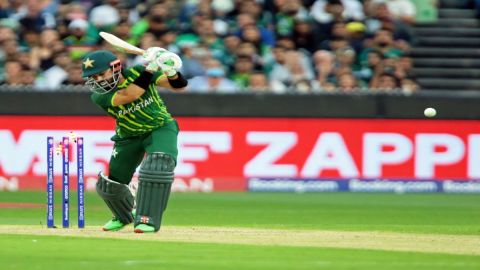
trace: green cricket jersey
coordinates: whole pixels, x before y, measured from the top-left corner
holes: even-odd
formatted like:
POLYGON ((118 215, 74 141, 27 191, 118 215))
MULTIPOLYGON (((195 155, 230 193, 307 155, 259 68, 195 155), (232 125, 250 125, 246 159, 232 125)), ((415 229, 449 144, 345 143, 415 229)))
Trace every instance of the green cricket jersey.
POLYGON ((93 93, 90 98, 105 111, 110 115, 116 119, 116 135, 121 138, 125 138, 144 134, 164 125, 173 120, 162 100, 159 95, 156 86, 156 82, 164 76, 161 72, 155 73, 149 86, 145 93, 138 99, 130 103, 118 106, 112 106, 113 98, 117 91, 125 88, 135 80, 146 68, 141 65, 137 65, 124 70, 122 72, 125 81, 117 86, 117 89, 104 94, 93 93))

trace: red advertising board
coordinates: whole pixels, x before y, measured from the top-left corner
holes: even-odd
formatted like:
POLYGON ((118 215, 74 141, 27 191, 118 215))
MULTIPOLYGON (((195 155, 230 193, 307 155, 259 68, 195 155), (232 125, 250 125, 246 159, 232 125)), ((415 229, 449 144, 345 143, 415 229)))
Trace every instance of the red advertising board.
MULTIPOLYGON (((460 180, 464 181, 480 179, 480 121, 437 120, 333 119, 265 118, 221 118, 187 117, 178 119, 181 130, 179 138, 179 154, 174 188, 181 191, 246 190, 246 179, 256 177, 302 179, 353 179, 460 180)), ((59 139, 71 130, 85 138, 85 175, 93 180, 99 171, 106 171, 113 144, 109 139, 113 134, 114 120, 107 117, 75 117, 0 116, 0 191, 16 185, 20 189, 43 188, 46 175, 46 136, 51 135, 59 139)), ((60 164, 55 167, 56 174, 60 175, 60 164)), ((87 182, 87 188, 93 189, 92 185, 87 182)), ((75 159, 71 168, 75 172, 75 159)))

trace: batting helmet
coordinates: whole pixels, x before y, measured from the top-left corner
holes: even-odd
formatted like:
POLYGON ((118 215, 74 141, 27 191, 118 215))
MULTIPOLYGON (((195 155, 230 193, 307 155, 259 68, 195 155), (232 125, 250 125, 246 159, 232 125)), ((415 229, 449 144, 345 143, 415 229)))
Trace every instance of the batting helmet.
POLYGON ((106 93, 111 91, 116 88, 120 78, 121 70, 122 66, 120 60, 114 54, 109 51, 103 50, 97 50, 99 51, 94 51, 87 54, 83 57, 82 66, 82 75, 86 80, 86 85, 90 87, 91 90, 98 93, 106 93), (96 80, 94 75, 105 73, 109 70, 111 70, 111 76, 109 77, 102 76, 99 80, 96 80))

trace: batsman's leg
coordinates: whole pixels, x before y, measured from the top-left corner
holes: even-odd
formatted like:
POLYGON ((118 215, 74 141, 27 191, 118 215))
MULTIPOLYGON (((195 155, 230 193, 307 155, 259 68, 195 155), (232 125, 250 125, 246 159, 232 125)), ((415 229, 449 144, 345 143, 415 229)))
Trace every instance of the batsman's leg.
POLYGON ((96 187, 97 192, 104 201, 115 217, 104 225, 103 230, 108 231, 114 231, 118 230, 122 228, 129 223, 133 222, 133 218, 132 211, 134 204, 134 198, 130 190, 127 185, 119 183, 109 179, 101 173, 98 176, 98 181, 96 187))
POLYGON ((135 233, 155 232, 159 230, 162 219, 162 215, 167 205, 173 180, 173 173, 175 166, 175 160, 171 155, 159 152, 155 152, 147 155, 140 168, 139 177, 139 186, 136 200, 137 204, 137 209, 135 220, 135 233))
POLYGON ((121 229, 126 225, 133 222, 132 209, 133 211, 135 200, 135 195, 129 184, 137 167, 141 162, 145 153, 143 147, 141 139, 125 139, 121 140, 116 140, 115 143, 109 165, 109 177, 102 174, 99 175, 99 180, 97 183, 97 193, 103 198, 114 217, 103 226, 103 230, 108 231, 113 231, 121 229))

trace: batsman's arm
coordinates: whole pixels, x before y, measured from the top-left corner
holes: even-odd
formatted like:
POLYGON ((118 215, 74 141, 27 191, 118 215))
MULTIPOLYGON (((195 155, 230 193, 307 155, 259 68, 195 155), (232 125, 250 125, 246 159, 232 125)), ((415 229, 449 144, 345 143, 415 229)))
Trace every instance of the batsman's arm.
POLYGON ((160 54, 156 57, 156 62, 159 68, 165 76, 162 76, 162 78, 156 82, 157 85, 171 90, 177 92, 184 90, 188 83, 188 82, 178 70, 182 67, 182 62, 181 58, 177 55, 171 52, 166 51, 168 52, 160 54))
POLYGON ((169 77, 165 76, 161 78, 161 79, 157 81, 157 85, 171 90, 175 92, 179 92, 185 90, 185 88, 188 84, 188 82, 179 71, 172 76, 169 77))
POLYGON ((145 92, 153 78, 153 74, 150 70, 146 70, 141 73, 139 77, 124 89, 117 91, 114 95, 112 99, 112 105, 115 106, 123 105, 134 101, 141 97, 145 92))
POLYGON ((157 72, 159 68, 156 62, 157 55, 163 54, 168 51, 159 47, 151 47, 144 51, 142 56, 146 60, 147 64, 145 69, 135 81, 124 89, 117 91, 114 95, 112 101, 112 106, 117 106, 133 102, 142 96, 148 88, 154 76, 155 72, 157 72))

